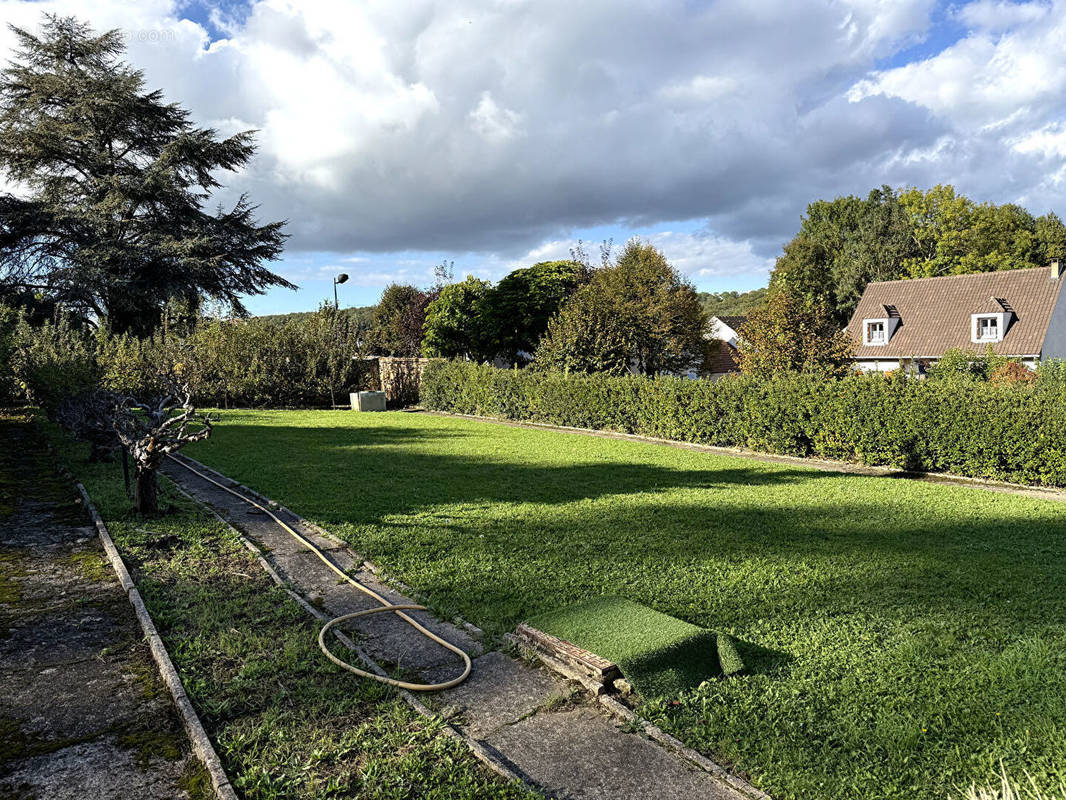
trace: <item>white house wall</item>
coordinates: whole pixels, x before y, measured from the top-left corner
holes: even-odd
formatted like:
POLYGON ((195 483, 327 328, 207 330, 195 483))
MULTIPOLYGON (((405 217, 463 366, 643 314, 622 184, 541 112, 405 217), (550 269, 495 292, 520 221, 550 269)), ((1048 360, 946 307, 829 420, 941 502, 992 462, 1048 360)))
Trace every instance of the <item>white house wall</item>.
POLYGON ((868 359, 856 359, 853 364, 857 370, 868 373, 873 372, 889 372, 898 369, 901 361, 897 358, 888 360, 868 359))

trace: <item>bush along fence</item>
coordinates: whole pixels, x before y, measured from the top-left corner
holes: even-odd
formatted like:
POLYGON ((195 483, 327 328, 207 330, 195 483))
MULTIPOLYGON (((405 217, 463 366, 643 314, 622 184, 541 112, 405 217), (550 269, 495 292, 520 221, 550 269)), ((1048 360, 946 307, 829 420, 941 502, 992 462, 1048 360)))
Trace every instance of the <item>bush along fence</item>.
POLYGON ((922 380, 899 375, 855 375, 835 380, 791 373, 764 380, 739 375, 716 382, 661 377, 581 375, 500 369, 458 362, 429 363, 423 374, 421 397, 423 407, 446 412, 621 432, 726 447, 737 447, 784 455, 807 456, 1021 483, 1066 487, 1066 388, 1055 380, 998 384, 971 380, 922 380))

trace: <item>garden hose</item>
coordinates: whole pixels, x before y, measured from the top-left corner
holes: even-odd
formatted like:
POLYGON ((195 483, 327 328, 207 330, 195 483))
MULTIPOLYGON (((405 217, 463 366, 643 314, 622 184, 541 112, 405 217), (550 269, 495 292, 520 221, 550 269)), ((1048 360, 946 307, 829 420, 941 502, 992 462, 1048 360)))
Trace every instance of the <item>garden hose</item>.
POLYGON ((173 457, 168 456, 176 463, 205 480, 258 509, 270 517, 287 532, 315 553, 319 559, 351 585, 378 601, 381 607, 343 615, 330 619, 320 630, 318 640, 319 648, 332 662, 346 670, 362 677, 411 691, 438 691, 454 687, 466 680, 472 669, 471 659, 462 649, 437 635, 404 612, 416 610, 425 610, 425 606, 410 604, 392 604, 379 594, 355 580, 335 564, 316 546, 275 514, 272 510, 228 487, 186 463, 173 457), (464 663, 464 670, 460 676, 445 682, 429 684, 407 682, 379 675, 360 669, 334 655, 328 648, 325 641, 326 634, 333 626, 352 619, 384 612, 394 613, 426 637, 461 657, 464 663))

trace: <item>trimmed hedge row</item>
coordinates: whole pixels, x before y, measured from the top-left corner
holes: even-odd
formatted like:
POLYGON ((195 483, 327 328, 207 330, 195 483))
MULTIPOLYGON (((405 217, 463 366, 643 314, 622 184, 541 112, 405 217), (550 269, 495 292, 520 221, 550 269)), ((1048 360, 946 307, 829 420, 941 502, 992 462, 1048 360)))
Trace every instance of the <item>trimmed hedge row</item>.
POLYGON ((997 385, 983 382, 919 380, 903 376, 855 375, 833 381, 804 375, 783 375, 766 381, 740 376, 715 382, 664 377, 577 375, 500 369, 460 362, 438 362, 426 366, 420 398, 424 407, 447 412, 622 432, 725 447, 739 447, 778 454, 816 457, 1022 483, 1066 486, 1066 390, 1060 385, 997 385))

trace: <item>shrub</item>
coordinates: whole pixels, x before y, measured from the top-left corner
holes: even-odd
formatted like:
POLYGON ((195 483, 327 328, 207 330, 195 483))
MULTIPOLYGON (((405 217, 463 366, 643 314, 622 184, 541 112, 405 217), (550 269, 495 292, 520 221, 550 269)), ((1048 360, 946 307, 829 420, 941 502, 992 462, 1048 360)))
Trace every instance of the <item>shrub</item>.
POLYGON ((676 440, 807 457, 811 456, 912 470, 947 472, 972 477, 1061 486, 1066 484, 1066 387, 1025 382, 924 381, 901 374, 891 376, 854 374, 839 380, 792 372, 767 379, 739 375, 715 382, 663 377, 584 375, 499 369, 457 362, 427 364, 422 381, 422 405, 441 411, 624 432, 676 440))
POLYGON ((14 332, 14 340, 10 361, 13 378, 25 399, 41 406, 51 416, 63 400, 88 391, 96 385, 99 376, 91 337, 73 324, 70 317, 59 313, 54 321, 48 321, 38 327, 31 326, 24 317, 19 320, 14 332))
POLYGON ((989 376, 989 381, 996 384, 1005 383, 1033 383, 1036 379, 1036 374, 1022 363, 1015 361, 1008 361, 993 369, 989 376))
POLYGON ((996 355, 990 344, 984 353, 979 354, 956 348, 946 351, 937 362, 928 369, 927 377, 936 380, 988 380, 995 371, 1009 361, 1006 357, 996 355))
POLYGON ((850 357, 855 345, 846 332, 842 331, 826 303, 786 290, 779 290, 772 293, 766 306, 752 310, 738 333, 739 366, 742 373, 764 377, 791 371, 837 377, 843 377, 852 370, 850 357))
POLYGON ((1056 386, 1066 386, 1066 359, 1050 359, 1041 361, 1038 365, 1036 372, 1037 380, 1041 385, 1056 386))
MULTIPOLYGON (((335 405, 353 389, 365 388, 364 362, 357 360, 360 351, 359 330, 350 317, 325 304, 317 313, 303 314, 283 321, 202 319, 183 334, 159 331, 149 338, 113 334, 105 325, 92 334, 75 327, 67 316, 35 327, 24 318, 17 323, 12 339, 9 373, 23 400, 39 403, 51 414, 61 402, 98 386, 118 394, 145 397, 164 396, 175 383, 188 386, 198 404, 293 407, 335 405)), ((3 316, 0 312, 0 370, 4 362, 3 316)), ((3 388, 4 373, 0 371, 0 394, 3 388)))

